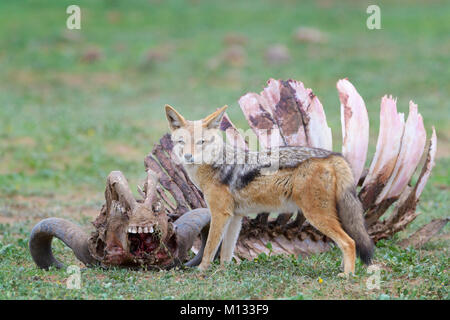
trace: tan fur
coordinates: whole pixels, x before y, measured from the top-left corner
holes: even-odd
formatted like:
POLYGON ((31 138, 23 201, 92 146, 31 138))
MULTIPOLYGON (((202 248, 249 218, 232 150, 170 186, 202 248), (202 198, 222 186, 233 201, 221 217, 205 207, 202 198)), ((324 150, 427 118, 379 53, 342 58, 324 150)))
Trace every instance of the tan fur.
POLYGON ((197 178, 200 182, 200 189, 204 192, 204 196, 211 213, 211 221, 210 228, 202 262, 200 268, 205 269, 211 262, 224 235, 224 233, 228 226, 231 217, 233 217, 234 209, 234 203, 232 195, 226 186, 219 184, 208 175, 201 176, 205 170, 199 169, 197 178))
MULTIPOLYGON (((212 165, 208 164, 184 164, 191 178, 203 192, 212 216, 211 224, 202 262, 198 268, 205 270, 210 264, 222 239, 221 263, 230 261, 239 232, 242 217, 251 213, 270 212, 292 212, 301 209, 306 219, 316 228, 335 242, 343 253, 344 274, 355 273, 355 242, 343 229, 339 220, 337 209, 337 203, 344 193, 350 188, 354 188, 354 184, 352 172, 348 164, 341 156, 332 155, 320 159, 315 158, 301 162, 297 167, 280 169, 273 174, 256 176, 248 185, 240 189, 232 189, 219 181, 212 165)), ((224 107, 201 121, 207 132, 217 129, 208 125, 222 118, 224 107)), ((199 151, 192 147, 186 147, 191 143, 187 141, 183 143, 183 150, 193 151, 194 157, 198 156, 199 151)), ((193 123, 180 118, 177 123, 185 123, 181 125, 190 131, 193 123)), ((202 148, 204 153, 211 148, 206 145, 202 148)), ((176 129, 171 133, 178 140, 176 129)), ((182 158, 182 150, 178 156, 182 158)))

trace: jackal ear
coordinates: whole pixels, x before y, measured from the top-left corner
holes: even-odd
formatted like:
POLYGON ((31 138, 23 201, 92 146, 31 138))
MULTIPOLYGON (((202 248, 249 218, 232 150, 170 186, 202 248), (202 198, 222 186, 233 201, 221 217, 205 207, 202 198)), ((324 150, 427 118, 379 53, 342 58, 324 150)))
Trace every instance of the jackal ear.
POLYGON ((183 116, 180 115, 174 108, 169 105, 166 104, 165 107, 166 116, 171 130, 172 131, 176 130, 184 126, 186 122, 183 116))
POLYGON ((229 107, 226 105, 221 108, 215 111, 215 112, 203 119, 203 127, 206 128, 210 129, 217 128, 220 126, 221 122, 226 110, 229 107))

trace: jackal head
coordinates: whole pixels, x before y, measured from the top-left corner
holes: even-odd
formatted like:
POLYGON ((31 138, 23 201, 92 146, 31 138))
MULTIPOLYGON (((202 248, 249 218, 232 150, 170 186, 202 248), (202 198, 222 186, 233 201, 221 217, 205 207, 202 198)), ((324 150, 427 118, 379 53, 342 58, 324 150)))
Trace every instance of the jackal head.
POLYGON ((187 120, 171 106, 166 105, 165 108, 167 118, 171 132, 171 137, 174 145, 173 151, 183 165, 202 164, 212 164, 218 161, 222 155, 224 144, 223 138, 219 127, 227 107, 226 105, 216 111, 203 119, 194 121, 187 120))

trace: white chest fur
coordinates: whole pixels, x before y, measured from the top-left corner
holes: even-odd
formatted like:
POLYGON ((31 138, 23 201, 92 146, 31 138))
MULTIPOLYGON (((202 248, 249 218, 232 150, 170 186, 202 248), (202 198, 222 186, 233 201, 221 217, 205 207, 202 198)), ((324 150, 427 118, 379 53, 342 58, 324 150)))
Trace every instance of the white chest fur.
POLYGON ((187 165, 183 165, 183 167, 187 173, 189 177, 196 187, 200 189, 199 182, 197 178, 197 173, 198 167, 197 165, 193 165, 185 164, 187 165))
POLYGON ((264 212, 268 212, 276 214, 279 213, 295 212, 299 210, 298 206, 294 202, 290 200, 284 199, 280 199, 280 205, 274 206, 276 205, 268 205, 250 201, 247 199, 236 196, 235 199, 236 200, 235 213, 236 215, 245 216, 253 214, 258 214, 264 212))

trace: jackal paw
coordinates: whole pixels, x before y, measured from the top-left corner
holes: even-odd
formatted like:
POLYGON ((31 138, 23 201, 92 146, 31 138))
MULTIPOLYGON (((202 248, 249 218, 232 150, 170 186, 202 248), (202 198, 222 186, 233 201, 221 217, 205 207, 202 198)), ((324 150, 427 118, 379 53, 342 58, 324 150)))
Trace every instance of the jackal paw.
POLYGON ((204 271, 206 271, 209 267, 209 265, 203 264, 201 263, 198 267, 199 270, 203 272, 204 271))

